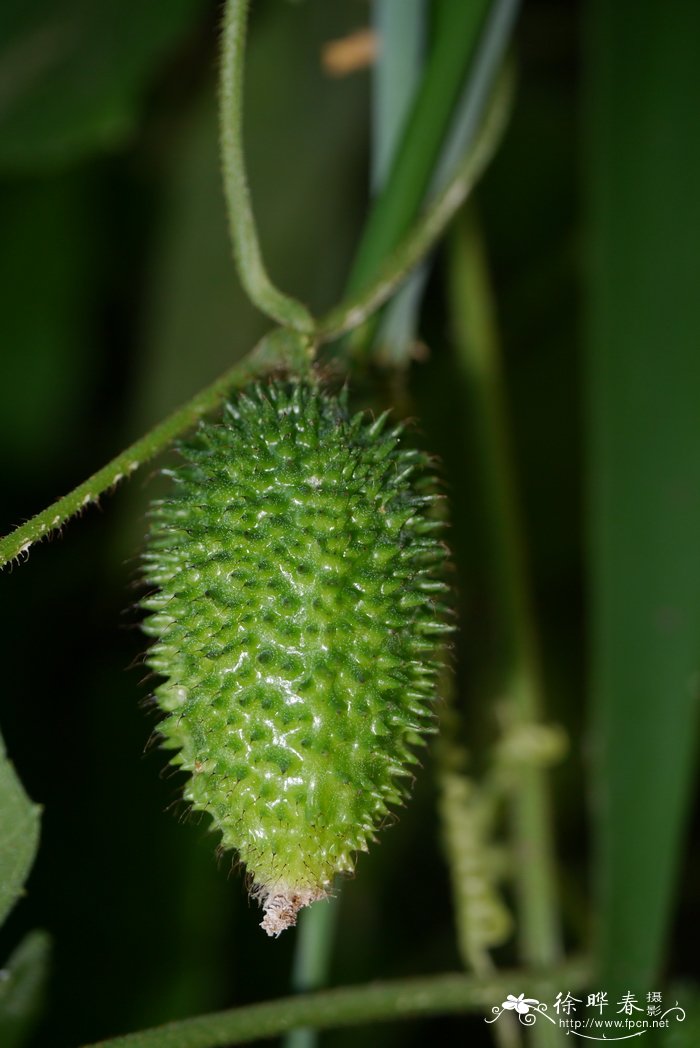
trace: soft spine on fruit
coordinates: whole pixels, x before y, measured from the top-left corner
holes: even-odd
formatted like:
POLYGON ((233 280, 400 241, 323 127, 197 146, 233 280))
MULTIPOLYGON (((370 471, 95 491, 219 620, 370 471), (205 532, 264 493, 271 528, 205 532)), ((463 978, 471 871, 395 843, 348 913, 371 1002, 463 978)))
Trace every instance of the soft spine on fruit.
POLYGON ((403 801, 417 746, 431 729, 441 641, 450 628, 444 606, 446 550, 433 509, 437 489, 427 455, 403 445, 401 426, 387 431, 386 416, 349 415, 345 395, 331 396, 311 382, 277 382, 254 386, 227 405, 221 424, 202 423, 192 439, 178 446, 183 462, 170 471, 172 494, 153 503, 144 574, 151 591, 142 604, 149 613, 143 628, 154 639, 147 662, 164 679, 154 694, 164 717, 159 726, 164 748, 175 751, 170 761, 190 774, 183 795, 193 809, 210 813, 224 849, 236 849, 265 911, 263 927, 273 935, 294 923, 299 908, 328 895, 335 874, 352 870, 355 852, 365 850, 393 804, 403 801))

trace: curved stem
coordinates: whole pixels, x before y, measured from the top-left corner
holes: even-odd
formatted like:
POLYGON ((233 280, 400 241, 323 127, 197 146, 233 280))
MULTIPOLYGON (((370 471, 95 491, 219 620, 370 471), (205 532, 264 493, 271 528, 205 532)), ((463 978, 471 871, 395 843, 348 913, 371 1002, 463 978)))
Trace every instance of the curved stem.
POLYGON ((328 342, 338 338, 364 323, 398 288, 412 269, 437 242, 458 210, 466 199, 491 158, 499 142, 509 114, 512 91, 511 77, 505 73, 500 80, 488 109, 480 132, 473 146, 446 187, 434 200, 397 247, 380 268, 375 280, 360 293, 349 297, 318 322, 317 336, 321 342, 328 342))
POLYGON ((167 448, 173 440, 191 428, 198 420, 218 406, 231 390, 268 371, 285 366, 298 370, 308 367, 310 346, 303 338, 279 328, 264 338, 253 351, 195 396, 78 486, 0 540, 0 567, 27 555, 31 546, 57 530, 72 517, 97 501, 102 493, 114 490, 120 481, 132 475, 135 471, 167 448))
POLYGON ((263 261, 253 214, 244 161, 242 100, 246 30, 249 0, 227 0, 224 14, 220 79, 220 143, 225 193, 229 224, 235 259, 242 284, 254 304, 262 311, 282 325, 309 335, 314 330, 314 318, 302 303, 278 290, 270 280, 263 261))
POLYGON ((564 985, 573 990, 584 986, 589 976, 587 962, 576 961, 548 974, 532 975, 521 970, 504 972, 487 979, 478 979, 456 974, 448 974, 332 990, 269 1002, 202 1016, 96 1043, 85 1048, 225 1048, 279 1035, 300 1026, 324 1029, 429 1015, 478 1011, 490 1012, 508 993, 521 992, 542 999, 553 995, 564 985))

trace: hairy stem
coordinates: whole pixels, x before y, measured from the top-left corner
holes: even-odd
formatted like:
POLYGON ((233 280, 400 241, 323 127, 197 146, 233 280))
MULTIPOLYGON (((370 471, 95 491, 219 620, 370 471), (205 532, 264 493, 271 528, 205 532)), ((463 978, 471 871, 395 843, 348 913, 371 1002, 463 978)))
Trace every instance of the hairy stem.
POLYGON ((276 288, 268 276, 262 256, 253 213, 245 169, 243 139, 243 85, 245 42, 249 0, 226 0, 223 25, 220 79, 220 144, 227 211, 235 259, 243 286, 253 303, 263 312, 284 326, 309 335, 314 330, 314 319, 304 305, 276 288))
POLYGON ((457 974, 448 974, 332 990, 259 1004, 171 1023, 149 1030, 95 1043, 87 1048, 225 1048, 279 1035, 300 1026, 326 1029, 378 1021, 396 1020, 435 1014, 460 1013, 475 1011, 491 1012, 492 1007, 499 1005, 508 993, 524 993, 542 1000, 554 995, 563 984, 573 990, 585 985, 589 976, 587 962, 576 961, 552 973, 535 975, 521 971, 504 972, 486 979, 477 979, 457 974))
MULTIPOLYGON (((486 500, 494 563, 499 566, 494 578, 504 637, 507 678, 505 682, 509 719, 507 730, 516 732, 539 727, 543 711, 540 663, 524 548, 522 524, 515 487, 492 297, 481 241, 473 215, 467 214, 457 227, 451 242, 450 297, 460 369, 470 389, 475 424, 478 428, 487 487, 486 500)), ((549 967, 559 962, 561 950, 550 801, 544 768, 524 755, 513 773, 512 799, 514 836, 517 855, 515 866, 519 900, 521 952, 524 962, 535 967, 549 967)), ((559 1031, 544 1024, 533 1031, 540 1045, 560 1044, 559 1031)))
POLYGON ((304 340, 280 329, 265 337, 251 353, 117 456, 78 486, 0 540, 0 568, 13 561, 27 555, 31 546, 62 527, 69 519, 97 501, 102 493, 114 490, 119 483, 162 452, 178 437, 194 426, 196 422, 219 405, 231 390, 266 372, 285 366, 298 370, 307 367, 310 348, 304 340))

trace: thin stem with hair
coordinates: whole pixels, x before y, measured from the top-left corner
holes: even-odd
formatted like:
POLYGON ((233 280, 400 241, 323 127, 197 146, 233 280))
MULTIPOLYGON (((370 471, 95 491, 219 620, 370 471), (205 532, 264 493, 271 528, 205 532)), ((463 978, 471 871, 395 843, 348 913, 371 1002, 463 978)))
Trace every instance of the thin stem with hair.
POLYGON ((314 319, 304 305, 276 288, 269 277, 263 260, 256 228, 245 169, 243 138, 243 87, 245 47, 249 0, 227 0, 224 11, 220 79, 220 142, 225 194, 231 238, 240 279, 252 302, 263 312, 283 326, 309 335, 314 329, 314 319))

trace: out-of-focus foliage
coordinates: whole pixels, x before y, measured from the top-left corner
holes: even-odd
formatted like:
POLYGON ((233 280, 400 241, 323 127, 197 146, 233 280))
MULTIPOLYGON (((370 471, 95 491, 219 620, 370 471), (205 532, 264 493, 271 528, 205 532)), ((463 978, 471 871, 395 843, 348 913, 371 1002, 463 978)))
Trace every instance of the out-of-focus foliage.
POLYGON ((135 0, 45 0, 4 0, 0 12, 0 168, 25 170, 74 161, 97 149, 120 145, 134 130, 139 119, 143 95, 163 59, 202 10, 202 0, 170 0, 166 3, 135 0))
MULTIPOLYGON (((40 807, 31 802, 5 752, 4 741, 0 735, 0 926, 4 923, 9 912, 23 894, 23 889, 36 854, 39 839, 40 807)), ((4 1048, 18 1047, 37 1020, 46 975, 49 944, 48 938, 44 932, 29 932, 0 972, 0 1042, 4 1048)))
POLYGON ((43 1000, 50 956, 50 942, 46 933, 39 931, 29 932, 2 968, 2 979, 0 983, 0 1042, 4 1048, 18 1048, 25 1043, 33 1027, 37 1025, 43 1000))
POLYGON ((48 454, 52 446, 60 451, 63 433, 87 397, 94 372, 89 345, 95 320, 96 272, 99 268, 100 234, 96 227, 100 217, 97 182, 87 171, 78 174, 5 181, 0 196, 0 310, 2 321, 3 410, 0 414, 0 440, 4 448, 11 449, 14 469, 29 468, 48 454))
POLYGON ((29 800, 13 767, 5 754, 3 742, 0 737, 0 925, 20 895, 35 856, 39 835, 40 809, 29 800))
POLYGON ((700 36, 700 6, 682 3, 670 17, 652 4, 639 4, 630 19, 624 7, 596 0, 590 13, 588 167, 590 242, 588 385, 592 669, 598 750, 592 778, 598 834, 596 864, 606 981, 611 985, 646 984, 657 976, 665 950, 697 754, 700 640, 700 306, 696 276, 700 267, 700 145, 695 126, 695 105, 700 97, 700 66, 695 45, 700 36))

